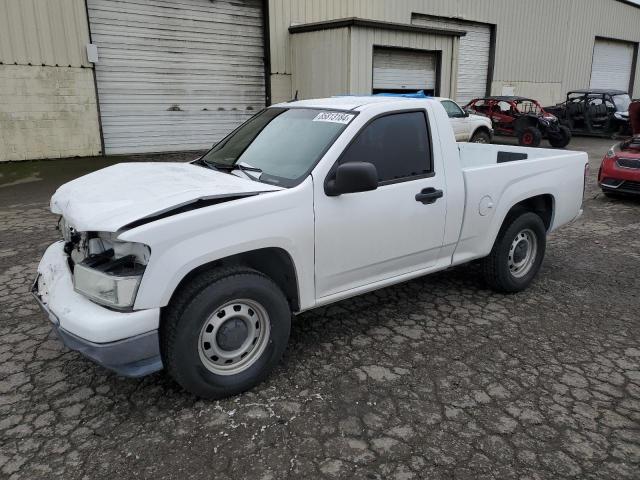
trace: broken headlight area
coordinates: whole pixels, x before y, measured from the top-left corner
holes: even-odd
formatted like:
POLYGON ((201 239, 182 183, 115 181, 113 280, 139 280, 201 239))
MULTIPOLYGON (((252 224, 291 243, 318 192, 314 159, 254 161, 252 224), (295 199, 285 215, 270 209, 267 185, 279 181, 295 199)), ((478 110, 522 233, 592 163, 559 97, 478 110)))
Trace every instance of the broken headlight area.
POLYGON ((127 309, 132 307, 146 266, 137 262, 136 256, 131 255, 115 259, 107 254, 89 257, 82 262, 74 265, 73 275, 74 289, 79 293, 100 304, 117 309, 127 309))
POLYGON ((58 224, 65 241, 64 251, 67 253, 69 266, 73 276, 74 290, 97 303, 110 308, 121 310, 126 310, 132 308, 144 272, 150 256, 150 250, 148 246, 138 243, 118 241, 117 234, 106 232, 77 232, 62 218, 58 224))

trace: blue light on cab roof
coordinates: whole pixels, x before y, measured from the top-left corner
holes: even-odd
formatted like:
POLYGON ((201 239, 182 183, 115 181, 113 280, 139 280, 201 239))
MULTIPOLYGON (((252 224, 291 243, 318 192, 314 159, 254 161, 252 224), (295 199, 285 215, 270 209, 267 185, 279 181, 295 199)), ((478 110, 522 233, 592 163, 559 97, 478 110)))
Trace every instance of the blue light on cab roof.
POLYGON ((381 93, 369 95, 356 95, 358 94, 350 95, 339 95, 333 96, 333 98, 354 97, 364 97, 368 96, 373 97, 379 96, 390 97, 404 98, 417 99, 421 99, 434 98, 430 95, 427 95, 423 90, 419 90, 421 91, 410 93, 381 93))

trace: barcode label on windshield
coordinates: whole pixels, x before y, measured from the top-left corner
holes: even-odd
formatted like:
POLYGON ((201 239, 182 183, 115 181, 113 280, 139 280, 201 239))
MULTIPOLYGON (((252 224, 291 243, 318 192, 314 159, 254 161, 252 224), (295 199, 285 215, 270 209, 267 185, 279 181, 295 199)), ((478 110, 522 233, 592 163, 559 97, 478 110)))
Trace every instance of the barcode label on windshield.
POLYGON ((329 122, 334 123, 347 124, 351 121, 354 116, 353 114, 350 114, 338 112, 320 112, 312 121, 329 122))

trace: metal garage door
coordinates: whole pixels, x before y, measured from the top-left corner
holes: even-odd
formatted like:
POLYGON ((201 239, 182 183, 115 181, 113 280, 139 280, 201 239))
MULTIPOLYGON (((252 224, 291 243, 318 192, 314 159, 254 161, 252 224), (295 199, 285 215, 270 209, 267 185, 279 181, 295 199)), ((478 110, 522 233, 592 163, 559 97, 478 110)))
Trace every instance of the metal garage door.
POLYGON ((87 0, 92 42, 98 46, 99 61, 95 66, 106 154, 205 149, 265 105, 262 0, 87 0))
POLYGON ((602 39, 596 39, 594 46, 590 87, 595 88, 617 89, 625 91, 629 90, 632 72, 634 48, 633 44, 602 39))
POLYGON ((405 50, 375 47, 373 54, 373 87, 374 93, 383 92, 415 91, 420 90, 433 94, 436 88, 436 53, 411 50, 405 50))
POLYGON ((427 17, 415 15, 412 22, 417 25, 448 29, 462 30, 467 32, 465 36, 460 37, 456 100, 460 103, 464 104, 475 98, 486 95, 491 46, 491 28, 487 25, 471 23, 439 18, 427 17))

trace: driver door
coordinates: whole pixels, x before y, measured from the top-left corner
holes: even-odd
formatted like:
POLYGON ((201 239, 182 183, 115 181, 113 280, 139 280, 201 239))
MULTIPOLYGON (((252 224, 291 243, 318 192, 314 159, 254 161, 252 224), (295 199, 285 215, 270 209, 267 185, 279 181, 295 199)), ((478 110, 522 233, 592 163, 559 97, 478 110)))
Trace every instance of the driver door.
POLYGON ((446 194, 444 173, 434 171, 434 154, 425 110, 414 110, 381 115, 363 127, 335 164, 351 162, 370 162, 376 167, 379 181, 378 189, 371 191, 330 196, 325 195, 324 182, 331 178, 333 171, 325 178, 314 178, 316 299, 320 299, 432 266, 436 263, 443 243, 446 208, 446 203, 442 197, 446 194), (420 194, 430 192, 435 198, 426 201, 420 194))

